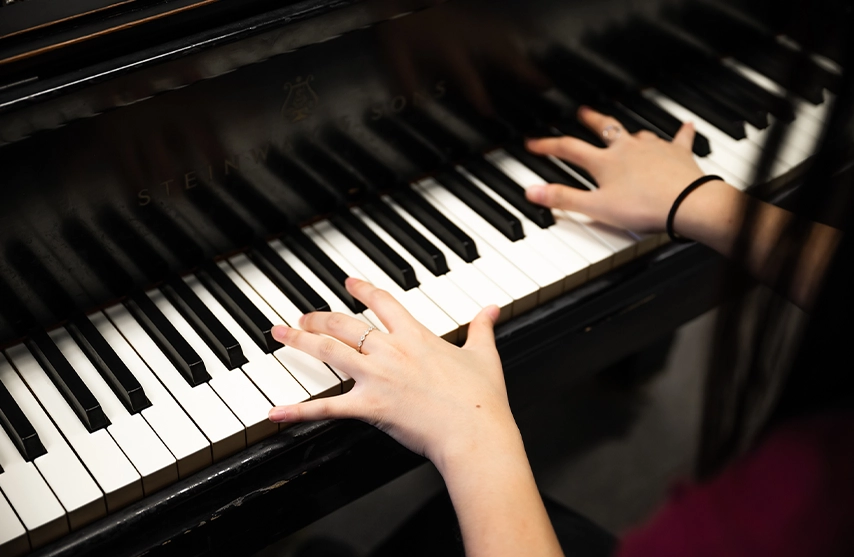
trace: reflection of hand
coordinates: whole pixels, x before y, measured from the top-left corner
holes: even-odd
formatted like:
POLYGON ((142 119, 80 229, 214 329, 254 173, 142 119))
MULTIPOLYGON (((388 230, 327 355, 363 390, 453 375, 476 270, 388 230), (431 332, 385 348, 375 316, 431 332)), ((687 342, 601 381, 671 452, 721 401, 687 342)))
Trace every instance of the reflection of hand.
POLYGON ((601 135, 606 126, 619 126, 620 134, 605 148, 595 147, 577 138, 567 137, 537 139, 528 141, 528 148, 534 153, 554 156, 583 167, 594 177, 600 186, 598 190, 587 192, 560 185, 551 185, 529 188, 527 194, 529 200, 545 206, 581 212, 598 221, 639 232, 659 232, 664 230, 668 213, 675 199, 688 184, 704 174, 694 161, 691 149, 695 130, 690 123, 684 125, 670 143, 645 130, 633 135, 628 134, 616 120, 583 106, 578 113, 579 120, 596 133, 601 135))
POLYGON ((411 94, 426 84, 439 79, 448 81, 452 89, 461 93, 469 103, 483 114, 492 114, 488 80, 497 76, 531 87, 545 87, 548 81, 532 62, 519 35, 518 25, 500 18, 491 5, 478 3, 476 8, 451 2, 391 22, 379 28, 385 53, 390 59, 393 75, 407 93, 411 94))
POLYGON ((510 431, 518 433, 509 408, 501 364, 494 342, 493 325, 499 314, 498 307, 490 306, 481 311, 469 325, 467 342, 462 348, 449 344, 431 333, 411 316, 390 294, 363 281, 351 278, 346 283, 348 291, 374 311, 389 332, 374 330, 365 338, 361 355, 355 348, 366 327, 365 323, 349 316, 324 311, 304 315, 300 324, 304 330, 276 326, 273 331, 276 340, 314 356, 348 373, 356 382, 347 394, 271 409, 270 418, 278 422, 293 422, 331 418, 357 418, 380 428, 411 450, 439 462, 487 439, 505 439, 510 431))

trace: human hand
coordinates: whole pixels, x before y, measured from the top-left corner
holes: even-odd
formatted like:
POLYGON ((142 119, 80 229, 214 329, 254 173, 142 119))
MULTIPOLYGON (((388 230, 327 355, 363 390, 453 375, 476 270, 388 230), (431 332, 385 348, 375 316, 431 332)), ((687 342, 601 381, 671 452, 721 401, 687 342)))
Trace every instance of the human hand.
POLYGON ((620 135, 613 139, 607 148, 600 148, 573 137, 546 138, 529 140, 527 146, 531 152, 542 155, 551 155, 582 167, 590 173, 600 186, 596 191, 583 191, 563 185, 555 184, 529 188, 526 195, 529 200, 540 205, 583 213, 598 221, 618 227, 644 233, 660 232, 665 230, 667 216, 675 199, 686 186, 704 174, 693 159, 692 148, 694 133, 693 124, 685 123, 670 143, 645 130, 633 135, 628 134, 617 120, 583 106, 578 113, 579 120, 600 136, 607 126, 616 125, 621 131, 620 135))
POLYGON ((355 418, 376 426, 413 451, 427 457, 439 466, 450 455, 457 455, 487 440, 506 438, 508 430, 519 435, 509 408, 501 363, 494 343, 493 326, 500 312, 496 306, 485 307, 469 324, 467 341, 463 347, 457 347, 435 336, 409 314, 403 306, 388 293, 358 279, 349 278, 345 284, 349 292, 375 312, 389 333, 375 329, 366 337, 360 354, 356 349, 359 338, 365 332, 366 324, 352 317, 337 313, 317 312, 302 316, 300 330, 279 325, 273 328, 273 338, 284 344, 303 351, 348 373, 355 381, 354 387, 346 394, 271 409, 270 420, 277 422, 296 422, 335 418, 355 418))

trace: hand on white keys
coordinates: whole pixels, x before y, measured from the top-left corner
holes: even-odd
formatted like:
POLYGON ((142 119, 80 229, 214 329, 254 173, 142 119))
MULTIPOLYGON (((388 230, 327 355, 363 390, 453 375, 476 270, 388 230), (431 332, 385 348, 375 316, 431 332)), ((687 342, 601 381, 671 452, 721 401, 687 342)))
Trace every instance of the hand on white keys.
POLYGON ((480 439, 506 437, 508 431, 517 431, 509 407, 501 364, 494 340, 493 326, 499 315, 499 307, 492 305, 481 310, 469 325, 468 340, 462 348, 441 339, 412 317, 401 304, 388 293, 362 280, 349 278, 346 285, 349 292, 372 310, 387 329, 387 333, 379 329, 367 330, 366 324, 354 317, 338 313, 318 312, 307 314, 299 321, 303 330, 277 325, 272 334, 279 342, 307 353, 347 372, 356 381, 352 390, 343 395, 272 408, 269 419, 278 422, 295 422, 333 418, 356 418, 380 428, 408 448, 437 462, 480 439))
POLYGON ((527 147, 534 153, 554 156, 586 168, 601 186, 596 191, 582 191, 560 185, 550 185, 528 188, 527 193, 528 200, 542 205, 585 214, 600 222, 642 233, 664 232, 667 216, 673 203, 683 189, 704 173, 696 163, 691 150, 694 136, 693 125, 685 124, 670 143, 644 130, 632 136, 614 119, 587 108, 579 110, 579 118, 585 125, 598 134, 619 130, 607 148, 599 148, 574 137, 561 137, 530 140, 527 147))

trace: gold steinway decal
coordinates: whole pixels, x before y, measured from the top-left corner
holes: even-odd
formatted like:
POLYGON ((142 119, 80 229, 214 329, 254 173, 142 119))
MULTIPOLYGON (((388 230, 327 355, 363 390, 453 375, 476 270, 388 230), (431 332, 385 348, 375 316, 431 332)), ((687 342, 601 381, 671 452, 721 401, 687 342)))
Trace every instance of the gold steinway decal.
POLYGON ((289 82, 285 84, 284 89, 287 95, 281 110, 282 117, 287 121, 293 123, 300 121, 310 116, 318 104, 319 99, 316 93, 310 85, 314 78, 314 75, 309 75, 305 78, 297 77, 294 82, 289 82))

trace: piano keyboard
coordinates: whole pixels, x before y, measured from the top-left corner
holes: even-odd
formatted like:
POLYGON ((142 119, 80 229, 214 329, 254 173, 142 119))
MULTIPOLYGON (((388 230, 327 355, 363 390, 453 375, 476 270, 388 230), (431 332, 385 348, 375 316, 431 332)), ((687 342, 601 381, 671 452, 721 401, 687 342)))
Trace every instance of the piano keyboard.
MULTIPOLYGON (((314 310, 339 311, 382 329, 375 314, 348 295, 342 283, 346 275, 360 277, 394 294, 428 329, 451 342, 463 342, 467 324, 484 305, 498 304, 503 321, 519 315, 653 249, 662 238, 619 230, 567 211, 545 211, 524 202, 524 189, 550 180, 590 189, 597 187, 585 172, 555 159, 535 159, 520 148, 520 126, 556 134, 569 133, 597 142, 568 117, 555 118, 531 105, 526 113, 498 109, 513 137, 498 149, 468 157, 398 191, 389 192, 242 253, 205 264, 195 271, 49 332, 34 333, 25 343, 7 348, 0 359, 0 555, 22 555, 190 475, 278 431, 266 418, 269 407, 341 394, 352 386, 351 377, 294 349, 278 345, 269 334, 273 325, 284 322, 295 328, 301 315, 314 310)), ((594 100, 596 107, 618 117, 630 131, 647 128, 662 136, 671 136, 680 121, 691 120, 702 137, 695 144, 696 160, 705 172, 723 175, 731 185, 744 189, 751 183, 768 129, 742 120, 743 138, 708 117, 718 106, 706 97, 696 104, 678 102, 661 90, 647 89, 618 103, 594 100)), ((772 178, 802 163, 815 148, 834 95, 824 90, 822 104, 796 99, 788 140, 774 162, 772 178)), ((754 98, 780 102, 786 90, 755 69, 727 57, 716 70, 739 82, 754 98)), ((541 97, 550 106, 587 102, 566 78, 541 97)), ((478 117, 450 105, 436 109, 447 118, 457 118, 487 136, 492 132, 477 128, 478 117)), ((429 144, 437 130, 422 130, 412 123, 424 152, 440 153, 454 141, 429 144)))

